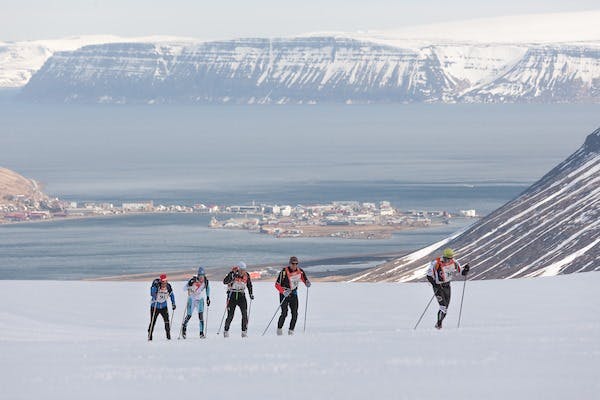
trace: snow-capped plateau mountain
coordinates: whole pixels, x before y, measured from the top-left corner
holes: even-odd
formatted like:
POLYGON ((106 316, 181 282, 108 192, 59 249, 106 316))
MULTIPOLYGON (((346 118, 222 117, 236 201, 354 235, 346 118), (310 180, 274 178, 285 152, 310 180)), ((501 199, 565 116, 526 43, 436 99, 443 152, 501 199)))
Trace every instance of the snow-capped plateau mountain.
POLYGON ((163 37, 159 36, 134 38, 126 39, 112 35, 88 35, 86 36, 74 37, 62 39, 12 42, 0 42, 0 89, 23 87, 28 82, 32 75, 40 69, 47 60, 55 53, 61 51, 72 51, 88 45, 101 44, 129 41, 131 42, 148 41, 158 42, 167 41, 182 41, 186 40, 185 38, 163 37))
POLYGON ((134 103, 298 103, 339 102, 351 103, 409 102, 600 102, 600 23, 600 11, 501 17, 410 27, 392 31, 314 33, 290 38, 252 38, 208 42, 186 38, 152 37, 138 38, 96 37, 59 41, 0 43, 0 88, 25 86, 21 94, 22 99, 41 102, 134 103))
POLYGON ((404 257, 384 264, 356 277, 356 281, 409 281, 424 279, 428 262, 438 256, 444 247, 454 248, 460 260, 471 264, 471 279, 489 279, 546 276, 600 270, 600 128, 589 135, 581 148, 547 174, 518 197, 497 210, 454 238, 443 241, 404 257))
POLYGON ((468 44, 429 45, 417 49, 399 47, 342 37, 303 37, 287 39, 248 39, 202 43, 119 43, 89 46, 73 51, 55 53, 32 78, 22 92, 22 98, 39 102, 139 103, 306 103, 331 102, 360 103, 391 102, 600 102, 600 45, 556 44, 552 45, 468 44))

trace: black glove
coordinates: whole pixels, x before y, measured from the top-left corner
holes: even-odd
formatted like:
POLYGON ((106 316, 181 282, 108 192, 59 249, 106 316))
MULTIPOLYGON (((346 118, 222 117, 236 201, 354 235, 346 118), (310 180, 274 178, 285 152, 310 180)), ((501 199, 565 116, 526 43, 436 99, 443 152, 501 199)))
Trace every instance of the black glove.
POLYGON ((433 287, 435 297, 436 296, 440 295, 441 287, 442 286, 438 284, 434 284, 433 287))
POLYGON ((249 295, 251 300, 255 299, 254 298, 254 295, 252 294, 249 295))
POLYGON ((466 264, 463 268, 463 269, 461 273, 464 276, 466 276, 468 273, 470 269, 470 268, 469 264, 466 264))
POLYGON ((210 306, 210 299, 211 298, 207 297, 207 301, 205 302, 207 302, 207 306, 210 306))
POLYGON ((306 287, 310 287, 311 286, 311 282, 308 280, 307 279, 305 283, 306 287))
POLYGON ((174 310, 176 309, 176 305, 174 303, 172 306, 173 311, 174 310))

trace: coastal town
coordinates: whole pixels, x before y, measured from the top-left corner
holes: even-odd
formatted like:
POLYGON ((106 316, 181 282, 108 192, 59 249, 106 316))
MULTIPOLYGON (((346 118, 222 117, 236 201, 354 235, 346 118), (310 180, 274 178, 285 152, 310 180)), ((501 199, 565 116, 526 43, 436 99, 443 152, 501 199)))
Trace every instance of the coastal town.
POLYGON ((279 238, 308 237, 332 237, 354 239, 378 239, 389 238, 394 232, 414 228, 421 228, 449 223, 450 219, 458 217, 477 218, 476 210, 460 210, 455 214, 445 211, 408 210, 404 211, 393 207, 389 201, 372 202, 336 201, 325 204, 297 205, 258 204, 242 205, 207 205, 200 203, 191 206, 174 204, 168 205, 159 204, 155 205, 153 201, 125 202, 118 204, 103 202, 74 202, 51 199, 38 200, 23 197, 12 198, 10 204, 0 204, 0 219, 1 223, 57 220, 61 219, 157 213, 194 213, 211 214, 211 218, 208 227, 214 229, 237 229, 266 234, 279 238))
MULTIPOLYGON (((297 205, 293 206, 287 205, 278 205, 254 204, 246 206, 230 206, 225 208, 225 212, 229 214, 243 214, 247 217, 232 217, 225 220, 219 220, 215 215, 211 220, 209 226, 215 229, 244 229, 271 235, 278 238, 301 237, 334 237, 352 239, 380 239, 389 238, 394 232, 414 228, 421 228, 448 223, 453 215, 446 211, 434 211, 412 210, 403 211, 393 207, 389 201, 371 202, 343 201, 335 201, 327 204, 297 205)), ((473 218, 477 217, 476 210, 460 210, 457 216, 473 218)))
POLYGON ((252 202, 246 205, 221 205, 197 203, 192 205, 174 204, 155 204, 153 200, 128 202, 87 202, 67 201, 46 195, 37 181, 26 178, 11 170, 0 168, 0 224, 58 220, 62 219, 91 218, 110 216, 162 213, 188 213, 207 214, 211 216, 208 227, 214 229, 237 229, 270 235, 277 238, 316 237, 330 237, 352 239, 379 239, 388 238, 395 232, 408 229, 423 228, 449 223, 452 218, 478 218, 475 210, 459 210, 451 212, 443 210, 401 210, 394 207, 390 201, 369 202, 347 201, 335 201, 323 204, 299 204, 295 205, 252 202))

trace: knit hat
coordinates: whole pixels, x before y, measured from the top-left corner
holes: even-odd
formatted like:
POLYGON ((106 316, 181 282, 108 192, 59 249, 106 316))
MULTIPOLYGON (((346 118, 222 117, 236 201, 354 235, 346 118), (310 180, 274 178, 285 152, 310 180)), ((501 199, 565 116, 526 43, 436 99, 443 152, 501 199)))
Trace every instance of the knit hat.
POLYGON ((247 268, 247 264, 246 266, 245 262, 241 261, 237 263, 237 266, 242 270, 246 270, 247 268))
POLYGON ((162 274, 161 273, 160 278, 161 283, 162 281, 166 281, 167 280, 167 276, 166 274, 162 274))

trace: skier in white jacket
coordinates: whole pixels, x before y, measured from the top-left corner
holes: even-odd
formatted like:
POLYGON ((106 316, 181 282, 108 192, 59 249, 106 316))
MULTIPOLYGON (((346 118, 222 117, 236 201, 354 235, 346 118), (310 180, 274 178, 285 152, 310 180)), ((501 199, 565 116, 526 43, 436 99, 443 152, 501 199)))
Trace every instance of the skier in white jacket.
POLYGON ((194 309, 197 309, 199 321, 199 326, 200 338, 205 338, 206 336, 204 328, 204 299, 206 296, 206 302, 207 306, 210 306, 210 289, 209 282, 205 275, 204 267, 199 267, 197 275, 188 280, 184 287, 184 291, 187 291, 188 297, 185 318, 181 328, 181 335, 185 340, 187 332, 187 325, 192 316, 194 309))

